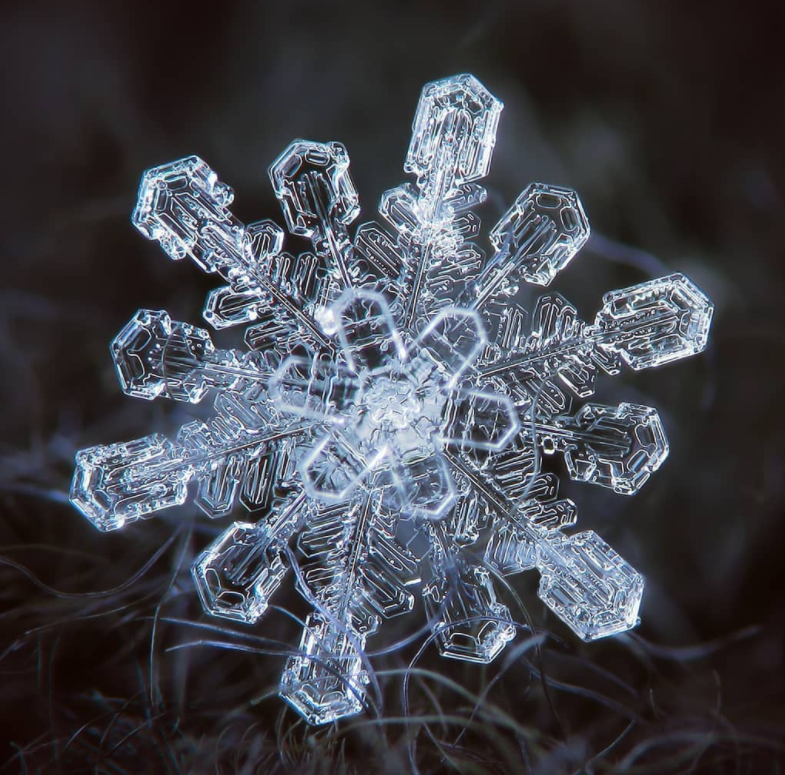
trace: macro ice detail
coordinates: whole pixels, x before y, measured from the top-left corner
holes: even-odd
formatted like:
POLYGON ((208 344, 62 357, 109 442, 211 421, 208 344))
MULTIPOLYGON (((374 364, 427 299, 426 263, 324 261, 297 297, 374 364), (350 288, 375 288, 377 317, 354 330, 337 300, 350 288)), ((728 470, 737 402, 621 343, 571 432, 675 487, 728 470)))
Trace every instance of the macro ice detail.
POLYGON ((549 286, 590 237, 588 220, 574 190, 535 183, 528 186, 490 232, 490 256, 477 244, 481 223, 474 209, 486 199, 478 180, 488 174, 502 104, 469 74, 427 84, 420 98, 404 168, 416 179, 383 194, 379 209, 385 223, 369 222, 350 232, 360 210, 344 145, 297 140, 271 165, 270 175, 289 232, 310 241, 310 248, 295 255, 284 250, 284 231, 270 220, 244 225, 231 213, 232 191, 195 155, 145 172, 132 223, 176 261, 187 258, 225 282, 207 297, 203 317, 214 329, 242 328, 246 349, 216 349, 208 331, 150 309, 137 312, 112 343, 112 356, 123 391, 133 397, 195 403, 214 395, 214 415, 185 424, 173 440, 157 433, 124 443, 94 446, 78 453, 70 500, 100 531, 116 530, 189 498, 212 519, 226 518, 240 504, 252 517, 231 524, 193 563, 193 578, 206 613, 247 624, 258 622, 288 575, 312 606, 296 653, 286 661, 280 695, 311 724, 327 723, 363 711, 370 674, 364 647, 385 619, 412 612, 420 588, 434 641, 444 657, 481 663, 493 661, 517 632, 510 611, 498 595, 498 577, 537 568, 540 575, 539 597, 579 637, 591 641, 635 627, 644 587, 643 577, 593 531, 568 532, 577 520, 576 505, 559 495, 558 473, 633 496, 664 461, 669 448, 657 410, 636 404, 571 403, 593 395, 598 375, 656 367, 705 349, 713 305, 689 279, 677 273, 606 294, 591 323, 557 292, 540 296, 529 315, 520 302, 526 284, 549 286))

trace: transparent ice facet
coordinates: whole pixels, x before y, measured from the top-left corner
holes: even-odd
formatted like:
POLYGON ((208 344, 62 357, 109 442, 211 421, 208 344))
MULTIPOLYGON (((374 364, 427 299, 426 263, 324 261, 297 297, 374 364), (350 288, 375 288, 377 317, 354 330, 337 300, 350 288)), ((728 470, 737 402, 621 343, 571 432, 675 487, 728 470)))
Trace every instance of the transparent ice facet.
POLYGON ((462 74, 428 84, 423 89, 413 124, 412 137, 404 166, 405 171, 417 175, 419 186, 424 189, 437 188, 452 190, 455 186, 485 177, 489 171, 499 118, 503 105, 472 75, 462 74))
POLYGON ((263 304, 255 290, 244 290, 236 291, 230 286, 226 286, 213 290, 208 294, 203 313, 203 317, 217 330, 255 321, 263 308, 263 304))
POLYGON ((423 594, 429 617, 435 620, 432 628, 436 636, 437 645, 442 656, 460 660, 487 664, 493 661, 515 634, 510 613, 506 606, 498 602, 488 571, 477 565, 446 570, 446 574, 435 579, 425 587, 423 594))
POLYGON ((545 538, 575 524, 577 520, 576 506, 571 500, 558 498, 559 482, 553 473, 540 474, 526 486, 525 497, 518 500, 519 520, 518 524, 500 519, 495 526, 486 548, 485 555, 486 562, 504 575, 510 575, 537 567, 539 561, 538 548, 545 538), (541 530, 528 530, 530 525, 541 530))
POLYGON ((324 436, 306 455, 301 466, 301 473, 305 490, 316 500, 329 503, 344 503, 362 482, 390 453, 389 449, 382 447, 369 459, 363 459, 343 437, 335 434, 324 436))
POLYGON ((80 451, 76 458, 76 467, 70 495, 71 501, 99 530, 108 531, 121 528, 126 524, 147 516, 163 508, 184 503, 187 495, 186 486, 192 471, 177 467, 177 454, 175 446, 162 434, 153 434, 146 437, 125 443, 97 446, 80 451))
POLYGON ((418 337, 414 346, 416 353, 426 353, 432 357, 449 388, 457 385, 461 374, 474 362, 487 343, 487 339, 484 327, 478 314, 470 310, 450 307, 439 312, 418 337))
POLYGON ((280 585, 286 572, 280 547, 274 544, 269 530, 264 526, 251 523, 236 523, 196 559, 192 569, 195 584, 205 611, 212 615, 252 624, 259 620, 268 607, 270 597, 280 585))
POLYGON ((388 303, 382 295, 374 291, 362 289, 362 290, 346 292, 323 316, 325 327, 330 333, 336 333, 349 366, 357 373, 367 370, 380 369, 406 359, 406 352, 388 303))
POLYGON ((490 233, 489 237, 496 250, 495 262, 499 264, 495 271, 508 273, 512 270, 518 271, 526 281, 538 285, 548 286, 559 271, 563 270, 588 240, 590 232, 589 224, 577 194, 571 189, 535 183, 526 188, 490 233))
POLYGON ((345 147, 339 143, 321 143, 299 140, 292 143, 270 167, 270 177, 290 233, 311 238, 316 253, 325 257, 332 269, 344 284, 351 284, 351 265, 353 248, 346 228, 359 214, 358 196, 349 173, 349 158, 345 147))
POLYGON ((148 170, 142 179, 136 208, 132 217, 133 224, 148 238, 156 240, 170 257, 177 260, 190 256, 207 272, 216 272, 223 264, 231 262, 231 257, 223 254, 229 249, 239 253, 244 247, 245 235, 240 223, 229 212, 228 207, 233 200, 233 189, 218 181, 217 176, 203 160, 195 155, 148 170))
POLYGON ((392 468, 392 477, 398 496, 397 506, 402 514, 433 519, 443 516, 454 503, 457 497, 457 490, 449 468, 442 455, 433 451, 415 450, 397 456, 395 463, 392 468))
POLYGON ((591 530, 560 539, 557 553, 547 556, 538 566, 542 574, 538 595, 579 637, 588 641, 623 632, 637 625, 644 584, 643 578, 606 543, 591 530))
POLYGON ((448 444, 455 444, 463 448, 470 448, 494 451, 502 451, 520 429, 520 423, 513 401, 507 396, 476 390, 462 390, 454 392, 452 401, 449 406, 443 441, 448 444))
POLYGON ((112 342, 112 357, 123 392, 133 397, 193 404, 211 397, 213 410, 185 423, 171 440, 157 433, 129 442, 94 446, 77 453, 70 501, 98 530, 113 530, 188 500, 212 520, 224 519, 241 507, 253 517, 232 523, 196 558, 191 572, 205 612, 251 626, 259 622, 288 574, 313 611, 307 618, 297 652, 286 660, 279 695, 310 724, 328 724, 364 711, 369 677, 365 646, 387 619, 413 612, 420 593, 436 647, 447 658, 488 664, 516 634, 516 623, 497 593, 500 577, 537 569, 542 601, 579 637, 592 641, 636 626, 644 578, 592 531, 570 534, 577 520, 576 504, 558 494, 560 475, 633 496, 664 462, 669 448, 657 410, 632 403, 586 403, 606 375, 658 366, 705 349, 713 305, 691 281, 677 273, 606 294, 593 322, 582 321, 575 306, 555 291, 539 296, 529 313, 519 301, 522 283, 547 286, 566 270, 589 236, 589 222, 574 190, 537 183, 527 186, 490 233, 491 256, 478 243, 482 224, 475 209, 487 196, 479 180, 489 172, 502 105, 474 76, 462 74, 425 85, 419 102, 404 168, 415 178, 381 195, 380 220, 352 227, 360 211, 346 149, 340 143, 295 140, 270 166, 270 178, 289 232, 311 242, 304 251, 286 252, 283 229, 270 219, 244 224, 231 212, 232 191, 200 157, 191 156, 147 170, 143 175, 132 223, 174 259, 187 258, 222 280, 207 296, 202 317, 226 339, 239 329, 237 349, 217 349, 206 331, 155 310, 139 310, 112 342))
POLYGON ((207 357, 213 354, 215 349, 207 331, 184 323, 173 321, 165 311, 140 310, 113 341, 111 350, 122 389, 128 395, 149 400, 162 396, 176 400, 198 402, 205 394, 209 387, 199 369, 207 357))
POLYGON ((637 370, 658 366, 702 351, 706 346, 714 306, 700 289, 683 275, 677 273, 659 279, 605 294, 602 307, 595 320, 593 335, 597 336, 599 347, 621 356, 628 365, 637 370))
POLYGON ((312 418, 324 423, 345 426, 354 409, 362 398, 363 382, 352 370, 333 362, 306 358, 301 356, 291 356, 285 360, 270 379, 270 394, 280 410, 296 414, 304 418, 312 418))
POLYGON ((325 724, 360 713, 363 709, 364 687, 368 680, 367 675, 363 668, 360 650, 364 648, 365 639, 356 632, 337 630, 330 620, 319 614, 310 614, 304 627, 298 655, 288 659, 281 680, 280 695, 310 723, 316 725, 325 724))
POLYGON ((660 466, 668 455, 669 447, 658 413, 652 408, 623 402, 617 407, 591 403, 583 406, 574 417, 562 416, 555 418, 552 434, 543 426, 539 427, 540 441, 550 452, 562 450, 569 475, 573 480, 598 484, 625 495, 634 495, 660 466))
POLYGON ((270 177, 279 200, 289 231, 300 236, 312 237, 318 233, 318 239, 328 239, 326 232, 332 222, 339 222, 345 225, 351 223, 359 213, 358 197, 349 173, 349 158, 345 147, 339 143, 328 144, 299 140, 291 144, 271 166, 270 177))

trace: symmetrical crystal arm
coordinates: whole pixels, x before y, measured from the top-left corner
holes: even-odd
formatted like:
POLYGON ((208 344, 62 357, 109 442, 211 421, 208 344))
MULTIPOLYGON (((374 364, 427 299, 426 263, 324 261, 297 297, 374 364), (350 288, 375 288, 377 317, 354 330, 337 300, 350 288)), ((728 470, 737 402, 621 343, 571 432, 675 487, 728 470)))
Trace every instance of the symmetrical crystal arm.
MULTIPOLYGON (((404 166, 405 172, 417 174, 417 184, 424 200, 434 208, 460 186, 486 176, 488 172, 495 143, 498 123, 503 104, 486 90, 473 75, 463 74, 428 84, 422 91, 412 128, 412 137, 404 166)), ((475 188, 458 193, 464 197, 477 196, 475 188)))
POLYGON ((635 370, 650 368, 699 353, 706 348, 713 311, 713 304, 695 284, 682 274, 676 273, 606 294, 603 298, 603 307, 597 314, 594 325, 587 328, 586 335, 602 353, 620 358, 635 370))
MULTIPOLYGON (((653 408, 623 402, 618 407, 595 404, 585 404, 575 416, 558 416, 550 423, 535 423, 536 442, 547 455, 559 450, 563 454, 570 477, 574 480, 596 484, 613 489, 618 494, 631 495, 637 493, 653 472, 660 467, 668 455, 669 447, 659 415, 653 408)), ((532 427, 524 425, 523 432, 528 435, 532 427)))
POLYGON ((114 363, 122 389, 128 395, 149 400, 162 397, 174 400, 195 403, 199 402, 210 389, 235 389, 242 384, 266 382, 272 373, 266 362, 256 353, 240 353, 230 350, 216 350, 207 331, 178 321, 173 321, 165 311, 139 310, 113 341, 111 348, 114 363))
POLYGON ((70 497, 79 510, 101 531, 113 530, 168 507, 184 503, 187 496, 187 484, 195 479, 199 484, 195 502, 211 517, 223 516, 230 511, 239 494, 250 508, 262 506, 270 497, 265 485, 272 476, 293 475, 290 444, 308 431, 308 426, 301 423, 279 424, 262 403, 242 404, 230 398, 217 404, 222 413, 208 423, 194 420, 181 428, 175 443, 158 433, 126 443, 94 446, 78 453, 70 497), (261 477, 258 470, 264 464, 266 471, 261 477))
MULTIPOLYGON (((589 393, 593 391, 593 374, 587 382, 576 372, 587 368, 593 372, 599 366, 609 373, 617 373, 623 361, 636 370, 654 367, 701 352, 707 345, 713 306, 704 294, 684 275, 677 273, 607 294, 603 297, 603 307, 597 314, 593 325, 587 325, 578 320, 575 308, 557 295, 542 296, 534 313, 532 333, 526 342, 522 355, 481 366, 479 372, 484 377, 501 375, 514 370, 523 371, 533 369, 547 375, 558 375, 568 384, 587 385, 589 393)), ((587 394, 578 387, 579 395, 587 394)))
POLYGON ((301 534, 299 544, 306 557, 312 558, 301 571, 298 581, 307 597, 315 601, 318 610, 308 618, 301 638, 300 653, 288 659, 281 682, 281 696, 313 724, 327 723, 362 711, 368 677, 362 663, 366 639, 378 628, 379 618, 367 605, 367 599, 362 594, 365 578, 363 568, 368 556, 368 544, 364 539, 373 524, 371 496, 365 494, 348 503, 314 513, 311 518, 308 530, 301 534))
POLYGON ((498 600, 491 575, 486 568, 469 562, 459 554, 456 546, 444 527, 444 523, 431 524, 432 550, 430 559, 431 577, 423 589, 424 602, 440 653, 445 657, 484 664, 492 662, 514 636, 516 632, 509 609, 498 600))
POLYGON ((579 198, 573 190, 534 182, 523 191, 508 211, 490 232, 490 239, 495 248, 495 253, 474 286, 474 308, 479 307, 495 294, 512 295, 521 279, 539 285, 549 285, 557 273, 567 265, 588 240, 590 227, 579 198))
POLYGON ((285 546, 303 521, 306 501, 304 493, 300 493, 284 506, 274 519, 251 523, 236 522, 198 557, 192 567, 192 574, 204 609, 212 615, 249 624, 257 622, 268 608, 270 598, 280 585, 287 572, 285 546))
POLYGON ((289 231, 294 234, 310 238, 318 255, 327 259, 338 282, 344 287, 352 285, 353 247, 346 228, 359 214, 358 196, 349 173, 349 158, 345 147, 339 143, 321 143, 299 140, 292 143, 270 167, 270 176, 277 197, 280 201, 289 231))
POLYGON ((132 218, 134 224, 145 236, 158 242, 172 259, 181 259, 187 255, 206 271, 221 274, 235 294, 253 294, 263 306, 272 301, 284 308, 309 337, 329 349, 329 342, 299 301, 271 280, 270 274, 274 257, 280 253, 284 232, 269 220, 248 230, 228 209, 234 196, 231 188, 219 182, 216 175, 205 162, 194 155, 150 170, 142 178, 137 205, 132 218))
POLYGON ((520 543, 523 551, 529 554, 531 564, 541 572, 541 580, 538 594, 548 607, 585 641, 628 630, 636 625, 643 591, 643 578, 602 540, 591 531, 566 537, 558 530, 551 530, 531 520, 521 508, 508 503, 504 495, 487 482, 481 480, 468 464, 455 455, 447 454, 448 460, 463 475, 469 479, 476 490, 514 531, 512 541, 520 543))
POLYGON ((418 315, 420 302, 435 264, 452 265, 459 273, 482 263, 473 261, 469 241, 479 233, 479 219, 469 210, 484 199, 484 191, 474 181, 488 174, 502 104, 471 75, 459 75, 429 84, 424 89, 414 118, 412 138, 404 168, 417 176, 416 187, 408 184, 386 192, 380 204, 380 211, 399 233, 399 240, 407 246, 409 255, 406 280, 411 289, 405 300, 402 324, 406 330, 412 327, 418 315))

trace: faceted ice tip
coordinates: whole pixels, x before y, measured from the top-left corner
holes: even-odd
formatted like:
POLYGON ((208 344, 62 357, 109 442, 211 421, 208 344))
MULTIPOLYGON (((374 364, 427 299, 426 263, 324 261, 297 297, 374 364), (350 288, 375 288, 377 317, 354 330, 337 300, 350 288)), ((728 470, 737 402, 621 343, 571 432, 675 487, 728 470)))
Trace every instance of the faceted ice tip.
POLYGON ((340 143, 322 143, 298 140, 288 146, 271 166, 269 172, 276 195, 280 202, 289 231, 294 234, 311 238, 316 230, 322 231, 330 227, 330 222, 351 223, 360 212, 357 193, 349 173, 349 158, 345 147, 340 143))
POLYGON ((597 313, 593 330, 588 333, 597 337, 599 348, 618 354, 635 370, 654 367, 701 352, 706 347, 713 311, 713 304, 697 286, 682 274, 677 273, 606 294, 603 298, 603 308, 597 313))
POLYGON ((184 323, 173 321, 165 311, 139 310, 113 341, 111 351, 122 389, 127 395, 148 400, 163 396, 171 399, 196 403, 202 399, 209 386, 199 372, 200 368, 215 349, 207 331, 184 323))
POLYGON ((566 538, 556 539, 543 548, 538 566, 542 572, 538 595, 579 637, 588 641, 606 637, 629 630, 639 623, 638 613, 644 589, 644 579, 605 542, 591 530, 566 538))
POLYGON ((413 124, 411 141, 404 166, 405 172, 417 174, 419 188, 426 189, 439 185, 441 181, 446 193, 455 186, 481 178, 488 174, 500 115, 503 105, 473 75, 463 74, 427 84, 423 89, 413 124))
POLYGON ((556 275, 566 266, 585 244, 589 237, 590 227, 582 205, 576 193, 571 189, 535 183, 525 189, 491 232, 489 237, 506 272, 515 267, 527 282, 544 286, 549 285, 556 275))
POLYGON ((446 569, 446 577, 434 579, 422 592, 430 618, 435 618, 434 629, 437 645, 443 657, 485 664, 492 662, 515 635, 516 631, 508 608, 497 601, 490 575, 486 569, 478 566, 446 569))
MULTIPOLYGON (((135 210, 132 216, 132 223, 149 239, 158 241, 171 258, 178 260, 191 253, 196 258, 201 252, 201 247, 198 243, 202 236, 200 218, 211 215, 225 221, 224 213, 233 200, 232 188, 218 182, 217 176, 205 162, 195 155, 179 160, 147 170, 142 177, 135 210)), ((207 264, 203 263, 204 268, 213 271, 207 264)))
POLYGON ((184 503, 187 495, 186 485, 193 471, 185 465, 178 465, 177 451, 172 443, 161 434, 154 434, 131 442, 92 447, 77 453, 75 470, 69 500, 101 531, 112 531, 164 508, 184 503))
POLYGON ((280 548, 271 543, 272 535, 263 526, 237 522, 230 528, 211 546, 201 554, 192 567, 192 572, 201 601, 205 610, 212 615, 251 624, 257 622, 267 609, 270 598, 281 583, 286 571, 280 548))
POLYGON ((337 630, 334 623, 320 614, 310 614, 306 620, 300 644, 299 655, 288 658, 280 686, 280 696, 310 723, 316 725, 325 724, 360 713, 364 709, 364 686, 369 679, 362 666, 360 651, 365 645, 365 638, 348 628, 337 630))
POLYGON ((541 444, 551 442, 554 449, 562 449, 569 474, 573 480, 591 483, 610 488, 619 494, 630 495, 636 494, 649 478, 662 464, 668 455, 669 447, 659 415, 654 408, 622 402, 618 407, 590 403, 583 406, 576 415, 556 418, 553 431, 547 430, 540 440, 541 444))

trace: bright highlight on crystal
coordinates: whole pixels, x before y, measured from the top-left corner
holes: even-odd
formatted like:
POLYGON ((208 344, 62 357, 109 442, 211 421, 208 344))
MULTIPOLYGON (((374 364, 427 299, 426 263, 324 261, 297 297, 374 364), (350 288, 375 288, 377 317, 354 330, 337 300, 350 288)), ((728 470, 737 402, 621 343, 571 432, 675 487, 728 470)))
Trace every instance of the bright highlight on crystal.
POLYGON ((509 609, 498 599, 493 577, 537 568, 542 601, 582 639, 592 640, 628 630, 637 624, 644 579, 594 532, 564 533, 577 521, 574 502, 558 498, 558 479, 542 468, 543 456, 561 455, 569 477, 632 496, 663 462, 669 450, 659 415, 649 406, 587 403, 571 414, 572 397, 592 396, 598 374, 658 366, 705 349, 713 308, 706 296, 684 276, 675 274, 607 294, 593 323, 582 322, 573 306, 555 292, 539 297, 530 318, 516 299, 522 282, 548 286, 590 237, 588 221, 575 191, 550 185, 529 184, 490 233, 492 256, 476 244, 481 222, 472 209, 486 198, 477 180, 488 174, 502 104, 471 75, 458 75, 425 86, 416 113, 405 169, 417 179, 385 193, 379 206, 386 225, 370 221, 349 234, 360 211, 344 145, 297 140, 273 163, 269 173, 289 231, 311 240, 312 249, 295 256, 283 251, 284 232, 271 220, 244 225, 231 214, 232 191, 195 155, 148 171, 143 176, 133 223, 173 259, 189 258, 227 283, 208 295, 203 317, 216 329, 243 325, 248 351, 216 350, 206 330, 172 320, 165 311, 140 310, 113 341, 112 355, 124 393, 139 398, 196 402, 213 393, 215 416, 183 426, 174 441, 159 434, 79 452, 70 500, 99 530, 113 530, 186 500, 191 483, 195 502, 210 518, 225 518, 239 501, 256 521, 235 522, 194 562, 193 575, 204 609, 212 615, 247 623, 259 621, 297 556, 296 587, 313 605, 296 654, 287 660, 280 695, 314 725, 362 712, 368 678, 363 648, 383 619, 411 612, 419 585, 438 649, 448 658, 490 663, 516 634, 509 609))

